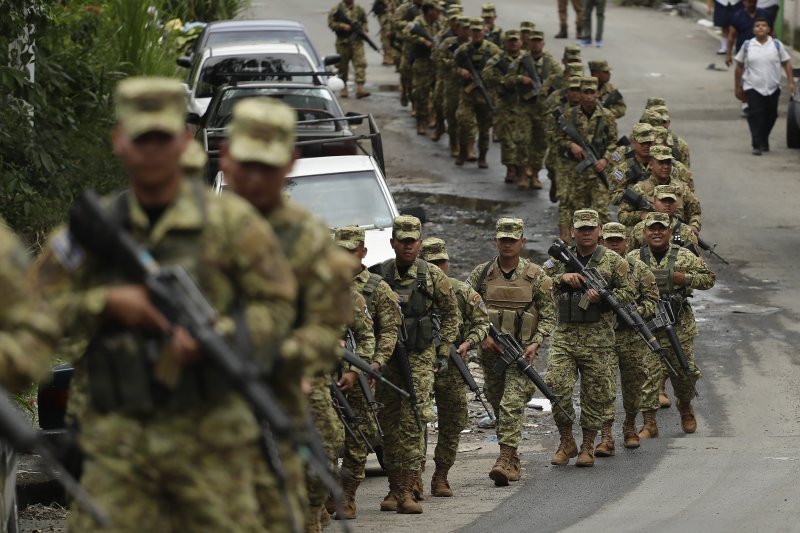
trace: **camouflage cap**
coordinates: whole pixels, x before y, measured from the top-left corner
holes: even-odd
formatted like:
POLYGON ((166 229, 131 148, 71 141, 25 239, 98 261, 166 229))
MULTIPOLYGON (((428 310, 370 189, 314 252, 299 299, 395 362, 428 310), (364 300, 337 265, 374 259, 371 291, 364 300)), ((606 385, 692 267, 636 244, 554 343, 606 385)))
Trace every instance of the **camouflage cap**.
POLYGON ((600 225, 598 212, 591 209, 581 209, 575 211, 573 215, 573 227, 577 229, 583 227, 596 227, 600 225))
POLYGON ((496 15, 496 8, 495 4, 491 3, 484 3, 481 7, 482 16, 492 15, 496 15))
POLYGON ((354 225, 341 227, 336 229, 334 235, 334 243, 348 250, 353 250, 365 242, 365 234, 364 229, 354 225))
POLYGON ((574 62, 568 64, 566 68, 566 72, 569 77, 577 76, 582 78, 584 74, 584 68, 581 62, 574 62))
POLYGON ((653 225, 660 224, 666 228, 670 228, 670 215, 666 213, 660 212, 651 212, 646 215, 645 221, 645 226, 649 227, 653 225))
POLYGON ((602 225, 602 235, 604 239, 615 238, 619 238, 626 239, 626 228, 623 224, 616 222, 610 222, 602 225))
POLYGON ((662 115, 664 117, 665 121, 669 121, 670 120, 669 115, 669 113, 668 109, 666 105, 657 105, 649 108, 651 110, 662 115))
POLYGON ((423 0, 422 5, 423 9, 425 7, 432 7, 437 9, 441 9, 441 6, 438 0, 423 0))
POLYGON ((480 18, 475 17, 470 19, 470 29, 475 30, 483 30, 485 29, 483 20, 480 18))
POLYGON ((540 30, 535 30, 531 32, 530 39, 533 40, 544 40, 544 32, 540 30))
POLYGON ((416 217, 408 215, 401 215, 394 218, 393 223, 393 238, 400 240, 410 239, 419 240, 421 237, 421 221, 416 217))
POLYGON ((185 91, 181 83, 174 79, 154 77, 131 77, 119 82, 116 89, 115 97, 116 117, 121 128, 128 136, 135 138, 143 134, 153 131, 163 132, 172 135, 176 135, 185 130, 186 100, 185 91))
POLYGON ((643 122, 648 123, 654 126, 662 126, 665 122, 664 116, 651 109, 646 109, 640 117, 639 122, 643 122))
POLYGON ((654 190, 654 197, 659 200, 670 198, 677 201, 678 196, 676 187, 672 185, 666 184, 668 185, 657 185, 654 190))
POLYGON ((191 139, 188 144, 182 155, 181 154, 180 164, 184 171, 192 173, 203 170, 208 160, 207 153, 196 139, 191 139))
POLYGON ((598 85, 598 79, 595 77, 583 77, 581 81, 581 90, 584 91, 592 90, 593 91, 597 91, 598 85))
POLYGON ((588 63, 589 70, 593 72, 596 71, 607 72, 611 71, 608 62, 605 60, 590 60, 588 63))
POLYGON ((507 30, 504 35, 504 39, 505 41, 512 40, 519 40, 521 37, 520 31, 515 29, 510 29, 512 30, 507 30))
POLYGON ((496 239, 507 238, 518 240, 523 237, 524 227, 524 222, 518 218, 500 218, 496 224, 496 232, 495 237, 496 239))
POLYGON ((641 143, 648 142, 655 142, 654 127, 650 124, 641 122, 634 125, 631 137, 634 141, 641 143))
POLYGON ((580 58, 581 54, 581 49, 579 45, 574 45, 570 44, 565 46, 563 56, 565 58, 580 58))
POLYGON ((526 32, 534 31, 536 26, 534 22, 530 21, 524 21, 520 23, 520 28, 519 28, 521 32, 526 32))
POLYGON ((568 89, 575 89, 580 90, 581 86, 582 76, 573 76, 568 79, 567 86, 568 89))
POLYGON ((660 97, 649 97, 646 102, 645 109, 647 109, 651 108, 655 106, 664 105, 666 105, 665 100, 664 98, 660 97))
POLYGON ((658 126, 653 126, 653 130, 656 144, 664 144, 668 146, 672 146, 672 138, 668 130, 659 124, 658 126))
POLYGON ((447 253, 445 241, 439 238, 433 237, 423 239, 420 255, 423 260, 430 262, 445 260, 449 260, 449 257, 447 253))
POLYGON ((233 110, 233 117, 229 126, 229 154, 236 161, 257 162, 272 166, 281 166, 287 164, 293 157, 295 137, 296 113, 292 108, 280 101, 269 98, 248 98, 237 103, 233 110))
POLYGON ((463 12, 463 8, 459 5, 451 5, 447 10, 447 14, 448 20, 459 19, 463 12))
POLYGON ((670 147, 662 145, 655 145, 650 148, 649 154, 651 158, 658 160, 671 160, 673 157, 672 151, 670 147))
POLYGON ((458 21, 459 25, 463 28, 469 28, 471 23, 471 18, 467 16, 458 16, 458 21))

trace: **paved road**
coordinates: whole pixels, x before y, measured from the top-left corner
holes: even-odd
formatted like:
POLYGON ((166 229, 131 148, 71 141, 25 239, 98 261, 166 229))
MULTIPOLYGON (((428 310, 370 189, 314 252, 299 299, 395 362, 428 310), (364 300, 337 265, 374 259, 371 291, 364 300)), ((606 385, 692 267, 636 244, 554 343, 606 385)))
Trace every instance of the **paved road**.
MULTIPOLYGON (((613 80, 625 95, 629 111, 620 124, 620 132, 629 132, 650 94, 666 97, 675 129, 692 147, 692 165, 704 214, 703 236, 733 263, 729 268, 711 258, 718 275, 717 288, 694 299, 701 330, 697 343, 698 359, 704 373, 696 406, 700 428, 694 436, 682 435, 675 410, 662 411, 658 418, 663 436, 634 451, 621 450, 615 458, 600 460, 595 469, 553 468, 547 462, 558 440, 551 435, 523 444, 524 481, 509 489, 494 489, 485 475, 497 451, 492 445, 460 454, 453 476, 457 498, 425 502, 425 514, 414 517, 381 514, 375 510, 386 486, 384 477, 369 478, 359 493, 360 518, 351 524, 354 530, 499 531, 613 530, 628 531, 796 531, 800 526, 800 497, 795 484, 800 472, 800 358, 797 354, 800 274, 796 245, 800 223, 793 199, 800 197, 800 152, 784 148, 784 119, 780 117, 772 139, 773 152, 757 159, 749 154, 747 129, 732 95, 732 72, 707 69, 712 62, 720 66, 716 40, 692 21, 648 10, 608 7, 606 48, 585 50, 584 59, 607 58, 613 67, 613 80)), ((350 108, 376 113, 384 131, 391 186, 399 193, 411 192, 414 199, 472 209, 484 230, 499 212, 522 215, 529 228, 531 254, 541 254, 555 234, 555 210, 544 194, 520 193, 502 185, 497 144, 490 150, 490 172, 454 168, 444 149, 414 135, 411 117, 398 105, 393 70, 379 66, 380 57, 369 50, 369 87, 376 93, 368 100, 346 103, 350 108)), ((328 5, 315 0, 296 4, 253 1, 252 15, 302 19, 325 53, 333 50, 333 39, 324 22, 328 5)), ((558 28, 554 2, 509 0, 500 4, 500 26, 509 27, 530 18, 550 36, 558 28)), ((468 13, 477 13, 480 1, 464 0, 468 13)), ((559 55, 565 42, 549 40, 549 48, 559 55)), ((453 245, 466 250, 465 241, 453 245)), ((371 18, 373 35, 378 26, 371 18)))

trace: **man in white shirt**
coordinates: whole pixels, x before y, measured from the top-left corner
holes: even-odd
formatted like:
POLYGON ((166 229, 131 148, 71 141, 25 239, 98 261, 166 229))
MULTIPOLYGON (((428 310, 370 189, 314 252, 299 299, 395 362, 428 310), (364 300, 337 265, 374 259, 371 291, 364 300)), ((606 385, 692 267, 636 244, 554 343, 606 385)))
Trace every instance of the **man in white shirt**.
POLYGON ((769 151, 769 136, 777 117, 777 111, 780 89, 782 68, 788 79, 789 92, 794 93, 795 87, 789 55, 782 43, 770 37, 770 25, 765 17, 757 17, 754 22, 753 32, 755 37, 745 42, 735 57, 736 64, 735 77, 735 94, 739 100, 748 104, 748 122, 752 139, 752 153, 759 156, 769 151))

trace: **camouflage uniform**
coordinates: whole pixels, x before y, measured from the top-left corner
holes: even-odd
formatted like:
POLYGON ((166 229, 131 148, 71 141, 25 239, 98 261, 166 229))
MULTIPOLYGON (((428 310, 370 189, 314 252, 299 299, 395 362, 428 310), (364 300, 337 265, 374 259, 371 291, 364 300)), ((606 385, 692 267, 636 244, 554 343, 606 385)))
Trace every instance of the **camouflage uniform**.
MULTIPOLYGON (((598 101, 605 108, 612 112, 616 119, 622 118, 625 114, 627 107, 622 97, 615 103, 605 104, 608 98, 616 89, 610 82, 598 83, 598 101)), ((590 72, 593 77, 595 72, 610 72, 610 68, 607 61, 603 60, 593 60, 588 62, 590 72)))
MULTIPOLYGON (((498 258, 475 267, 469 277, 468 282, 482 297, 488 307, 489 319, 499 331, 513 335, 524 348, 533 343, 541 344, 551 333, 555 320, 554 306, 551 293, 552 283, 541 267, 523 258, 519 258, 519 262, 509 278, 505 277, 498 258)), ((503 453, 504 447, 511 448, 512 469, 519 475, 519 459, 515 449, 519 447, 526 403, 535 390, 528 377, 515 365, 511 365, 501 372, 497 371, 498 354, 480 348, 479 359, 484 372, 485 393, 497 417, 497 439, 503 453)), ((521 239, 523 235, 523 223, 521 219, 503 218, 496 223, 496 239, 506 238, 521 239)))
POLYGON ((415 0, 399 4, 394 11, 392 18, 393 35, 400 41, 401 45, 400 58, 398 66, 398 71, 400 75, 401 97, 401 104, 412 95, 412 66, 410 60, 411 42, 409 41, 405 32, 406 27, 421 13, 422 0, 415 0))
MULTIPOLYGON (((457 134, 458 128, 456 114, 459 102, 459 95, 461 88, 460 78, 455 72, 454 52, 463 42, 456 36, 444 38, 434 51, 434 57, 438 64, 437 83, 441 82, 444 106, 444 115, 447 126, 451 155, 458 156, 458 138, 457 134)), ((470 20, 466 17, 460 17, 459 22, 462 26, 470 20)))
POLYGON ((461 4, 456 4, 447 10, 447 23, 443 24, 439 34, 435 36, 435 40, 431 55, 433 61, 435 82, 430 106, 435 118, 436 130, 431 136, 432 141, 437 142, 445 132, 445 122, 447 118, 446 97, 445 91, 446 81, 452 74, 452 68, 448 66, 445 60, 450 53, 447 49, 450 43, 458 43, 458 38, 451 27, 453 23, 457 24, 462 12, 461 4))
MULTIPOLYGON (((553 74, 560 76, 564 74, 558 63, 548 51, 544 51, 541 57, 534 59, 535 66, 542 85, 540 95, 523 108, 529 120, 531 142, 529 146, 525 165, 530 171, 530 177, 536 177, 544 162, 549 143, 549 137, 546 132, 546 114, 548 109, 545 103, 546 90, 543 83, 553 74)), ((542 32, 532 31, 532 39, 537 39, 542 32)))
MULTIPOLYGON (((436 355, 430 318, 433 307, 441 314, 442 326, 439 334, 442 343, 450 344, 456 339, 459 323, 458 309, 454 292, 445 274, 438 268, 419 259, 401 274, 394 261, 390 259, 369 269, 379 274, 399 296, 404 317, 404 328, 408 336, 405 344, 413 383, 417 398, 417 408, 423 427, 418 427, 408 401, 387 387, 379 384, 376 393, 376 401, 385 404, 380 419, 384 432, 384 461, 390 477, 390 492, 386 500, 396 500, 398 512, 420 512, 422 510, 409 511, 409 495, 417 480, 421 463, 425 457, 424 425, 433 420, 432 398, 436 355)), ((416 217, 400 216, 395 218, 393 233, 394 239, 421 238, 421 224, 416 217)), ((404 383, 395 354, 385 367, 384 376, 394 383, 404 383)))
POLYGON ((436 66, 432 56, 433 49, 436 37, 442 29, 441 21, 438 19, 431 23, 427 22, 424 14, 420 14, 404 29, 404 39, 410 43, 412 88, 412 98, 416 112, 417 125, 422 125, 422 134, 427 126, 429 109, 433 95, 433 91, 436 80, 436 66), (431 46, 422 43, 426 39, 411 32, 415 29, 430 36, 431 46))
MULTIPOLYGON (((603 158, 610 163, 612 159, 611 154, 616 147, 617 135, 616 121, 611 112, 603 108, 599 103, 589 117, 584 113, 581 106, 576 106, 567 111, 565 115, 566 119, 573 123, 585 142, 593 147, 599 159, 603 158)), ((594 170, 589 168, 580 173, 573 167, 569 178, 575 184, 570 198, 566 198, 566 209, 573 209, 592 208, 598 212, 602 223, 609 221, 610 217, 608 209, 609 201, 609 194, 607 186, 601 182, 594 170)), ((572 158, 575 164, 580 163, 571 156, 570 146, 573 142, 564 131, 558 131, 557 136, 557 147, 572 158)), ((588 87, 596 87, 596 78, 584 78, 582 82, 582 89, 588 87)))
MULTIPOLYGON (((555 38, 567 38, 567 24, 568 20, 567 15, 567 8, 568 0, 558 0, 558 12, 560 23, 560 32, 555 38)), ((582 0, 571 0, 572 5, 575 12, 576 38, 580 38, 581 36, 583 13, 583 5, 582 0)))
POLYGON ((394 65, 394 54, 392 32, 392 17, 394 9, 394 0, 379 0, 373 3, 372 11, 378 19, 380 27, 380 34, 381 46, 383 53, 383 65, 394 65))
MULTIPOLYGON (((657 142, 668 145, 672 150, 674 159, 679 161, 688 168, 690 168, 690 155, 688 146, 684 140, 665 128, 666 132, 665 139, 662 141, 657 139, 657 142)), ((656 127, 664 127, 665 123, 669 120, 665 106, 651 106, 644 111, 639 121, 648 123, 656 127)))
POLYGON ((362 86, 366 81, 366 68, 367 64, 364 49, 364 41, 351 30, 346 32, 342 27, 344 23, 337 21, 335 14, 339 10, 345 14, 349 20, 356 24, 360 24, 362 30, 368 33, 367 18, 366 13, 361 6, 353 3, 349 7, 345 2, 341 2, 329 11, 328 20, 328 27, 336 33, 336 51, 340 56, 338 71, 339 76, 347 85, 350 61, 353 63, 355 74, 355 81, 358 86, 362 86))

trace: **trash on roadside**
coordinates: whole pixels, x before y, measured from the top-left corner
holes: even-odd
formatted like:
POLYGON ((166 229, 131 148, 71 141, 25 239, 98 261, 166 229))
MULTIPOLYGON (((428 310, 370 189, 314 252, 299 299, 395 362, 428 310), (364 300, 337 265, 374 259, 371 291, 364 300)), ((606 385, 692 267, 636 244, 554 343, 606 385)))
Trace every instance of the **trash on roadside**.
POLYGON ((530 408, 531 408, 545 412, 552 412, 552 406, 550 401, 546 399, 540 398, 533 398, 525 405, 530 408))
POLYGON ((460 434, 467 434, 472 432, 472 430, 468 428, 461 431, 460 434))
POLYGON ((483 443, 496 443, 497 441, 497 436, 498 435, 494 434, 484 439, 483 443))

